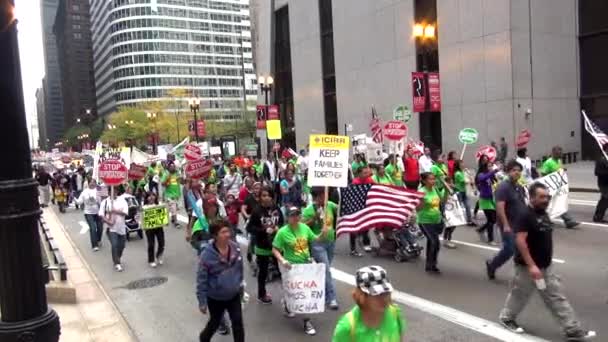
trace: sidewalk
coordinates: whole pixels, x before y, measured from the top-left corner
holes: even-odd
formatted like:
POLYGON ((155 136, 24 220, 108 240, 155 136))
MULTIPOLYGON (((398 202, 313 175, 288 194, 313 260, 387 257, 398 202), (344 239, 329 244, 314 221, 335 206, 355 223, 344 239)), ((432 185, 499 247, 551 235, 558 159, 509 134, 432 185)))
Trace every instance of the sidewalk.
POLYGON ((594 173, 595 162, 591 161, 580 161, 580 162, 564 165, 567 171, 569 182, 569 188, 571 192, 599 192, 597 185, 597 181, 596 177, 594 173))
POLYGON ((45 208, 42 213, 64 257, 68 267, 68 280, 76 289, 77 304, 62 304, 50 303, 49 306, 55 310, 60 317, 61 327, 61 342, 133 342, 137 341, 124 319, 110 299, 70 238, 62 224, 52 209, 45 208))

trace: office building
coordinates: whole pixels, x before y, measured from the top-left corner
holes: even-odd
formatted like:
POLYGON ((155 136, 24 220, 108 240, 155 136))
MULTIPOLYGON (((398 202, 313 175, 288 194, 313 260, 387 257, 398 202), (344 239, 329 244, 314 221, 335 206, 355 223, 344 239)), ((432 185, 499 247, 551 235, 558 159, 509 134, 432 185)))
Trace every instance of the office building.
POLYGON ((59 0, 58 8, 54 26, 54 31, 57 43, 63 103, 64 124, 66 128, 73 126, 78 118, 83 117, 87 112, 94 113, 96 104, 95 96, 93 63, 90 27, 89 0, 59 0))
POLYGON ((53 30, 57 9, 59 4, 59 0, 41 0, 41 18, 43 38, 43 49, 45 65, 44 89, 45 99, 44 103, 45 107, 44 113, 46 130, 45 135, 50 141, 51 145, 60 140, 61 140, 64 130, 63 105, 60 74, 58 56, 56 39, 53 30))
MULTIPOLYGON (((428 95, 424 109, 414 113, 408 124, 410 137, 447 151, 462 149, 457 135, 462 128, 469 127, 479 130, 479 141, 468 148, 467 160, 473 161, 473 152, 480 146, 505 137, 510 147, 509 155, 514 157, 514 140, 524 128, 532 133, 529 151, 533 159, 549 154, 552 146, 561 145, 566 153, 580 153, 586 134, 581 126, 581 104, 592 111, 594 117, 608 116, 608 102, 598 100, 607 96, 608 80, 603 64, 608 56, 605 31, 608 25, 604 15, 608 9, 605 1, 581 0, 541 0, 529 1, 495 0, 399 0, 377 1, 327 0, 256 0, 256 64, 258 75, 274 75, 276 89, 272 95, 273 101, 279 104, 284 132, 296 132, 288 139, 297 149, 306 146, 309 133, 344 133, 347 124, 353 124, 353 133, 370 133, 369 124, 373 105, 383 121, 391 120, 396 105, 413 106, 412 72, 438 72, 439 79, 433 78, 435 107, 429 107, 428 95), (581 37, 580 65, 578 43, 580 33, 581 37)), ((587 156, 594 144, 584 144, 587 156)))
POLYGON ((38 141, 38 145, 41 149, 48 150, 49 147, 47 143, 47 136, 45 108, 45 100, 44 85, 45 81, 43 79, 43 85, 37 89, 35 94, 36 100, 36 112, 38 124, 38 134, 39 138, 38 141))
POLYGON ((190 96, 200 98, 205 119, 241 119, 242 108, 248 98, 254 107, 257 93, 256 77, 253 67, 252 50, 248 0, 92 0, 90 10, 91 15, 96 94, 98 111, 102 115, 109 114, 118 107, 138 104, 143 102, 167 99, 172 89, 186 89, 190 96))

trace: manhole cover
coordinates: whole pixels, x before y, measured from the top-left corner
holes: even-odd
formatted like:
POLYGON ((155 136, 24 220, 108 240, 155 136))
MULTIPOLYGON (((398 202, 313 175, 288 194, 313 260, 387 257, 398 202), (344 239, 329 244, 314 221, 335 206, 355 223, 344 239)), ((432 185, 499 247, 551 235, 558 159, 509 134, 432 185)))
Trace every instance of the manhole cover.
POLYGON ((127 285, 123 287, 130 290, 136 290, 141 289, 150 288, 162 285, 168 281, 168 277, 153 277, 149 278, 146 278, 133 281, 127 284, 127 285))

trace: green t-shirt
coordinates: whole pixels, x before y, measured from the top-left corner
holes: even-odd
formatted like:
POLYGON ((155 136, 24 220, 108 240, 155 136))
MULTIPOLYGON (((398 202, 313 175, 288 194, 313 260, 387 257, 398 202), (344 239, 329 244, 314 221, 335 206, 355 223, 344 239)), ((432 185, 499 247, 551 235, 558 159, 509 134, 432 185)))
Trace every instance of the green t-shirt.
POLYGON ((253 165, 253 169, 255 170, 256 175, 261 176, 263 173, 263 164, 259 163, 253 165))
POLYGON ((444 187, 444 183, 446 178, 448 174, 448 168, 446 164, 433 164, 430 170, 431 174, 432 172, 436 179, 436 187, 441 191, 444 187))
POLYGON ((355 341, 368 342, 400 342, 407 329, 407 323, 403 318, 399 306, 392 304, 385 310, 384 317, 380 325, 377 329, 372 328, 368 328, 362 320, 360 310, 357 305, 349 312, 340 318, 336 326, 333 337, 332 342, 351 342, 355 341))
POLYGON ((381 178, 378 174, 374 174, 372 177, 372 178, 375 183, 387 185, 391 185, 393 184, 393 180, 392 179, 389 175, 385 173, 386 174, 382 177, 381 178))
POLYGON ((458 192, 466 192, 466 177, 464 172, 462 171, 456 171, 454 175, 454 189, 458 192))
POLYGON ((562 162, 561 160, 557 160, 552 157, 551 157, 544 162, 540 170, 542 176, 544 176, 562 169, 562 162))
POLYGON ((310 228, 305 224, 299 222, 298 227, 295 231, 288 225, 286 225, 279 229, 273 241, 273 247, 281 251, 284 258, 289 262, 293 264, 298 264, 309 263, 311 258, 310 251, 310 243, 317 237, 310 228))
POLYGON ((359 162, 353 161, 351 165, 351 168, 354 175, 357 175, 358 170, 366 165, 365 164, 364 162, 359 162))
MULTIPOLYGON (((334 202, 328 201, 324 219, 328 227, 328 231, 327 235, 325 239, 328 241, 335 241, 335 231, 334 222, 338 207, 334 202)), ((315 206, 311 204, 305 208, 302 212, 302 221, 309 221, 315 218, 316 215, 315 206)), ((319 219, 314 221, 310 226, 311 230, 317 235, 321 233, 323 226, 323 222, 319 219)))
POLYGON ((179 176, 177 172, 173 173, 166 172, 163 176, 161 180, 162 184, 165 184, 168 180, 168 182, 165 186, 164 194, 167 199, 178 200, 181 195, 181 190, 179 182, 179 176))
POLYGON ((423 205, 417 212, 417 223, 422 224, 436 224, 441 223, 442 215, 440 209, 441 200, 440 196, 440 192, 435 188, 429 191, 426 187, 422 187, 418 190, 425 194, 422 200, 423 205))
POLYGON ((392 182, 392 184, 398 186, 402 186, 403 184, 402 175, 402 171, 399 167, 398 165, 388 164, 385 168, 385 173, 391 178, 392 182))

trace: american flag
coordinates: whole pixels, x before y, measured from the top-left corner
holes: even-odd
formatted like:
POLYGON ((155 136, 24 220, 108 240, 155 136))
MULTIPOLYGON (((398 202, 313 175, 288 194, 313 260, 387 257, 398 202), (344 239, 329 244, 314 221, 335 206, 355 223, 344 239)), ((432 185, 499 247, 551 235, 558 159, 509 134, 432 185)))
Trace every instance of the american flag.
POLYGON ((372 106, 372 118, 370 123, 370 127, 372 134, 372 138, 375 143, 382 143, 383 141, 383 134, 382 129, 381 122, 376 112, 375 107, 372 106))
POLYGON ((398 187, 376 184, 363 184, 361 185, 351 185, 342 192, 340 212, 340 217, 337 226, 337 235, 345 233, 351 233, 378 227, 383 227, 400 228, 410 217, 424 195, 419 192, 412 191, 402 187, 398 187))
POLYGON ((582 114, 584 118, 584 126, 587 132, 593 137, 594 137, 599 146, 601 150, 603 150, 603 146, 608 143, 608 137, 595 123, 590 120, 586 114, 586 113, 583 109, 582 114))

